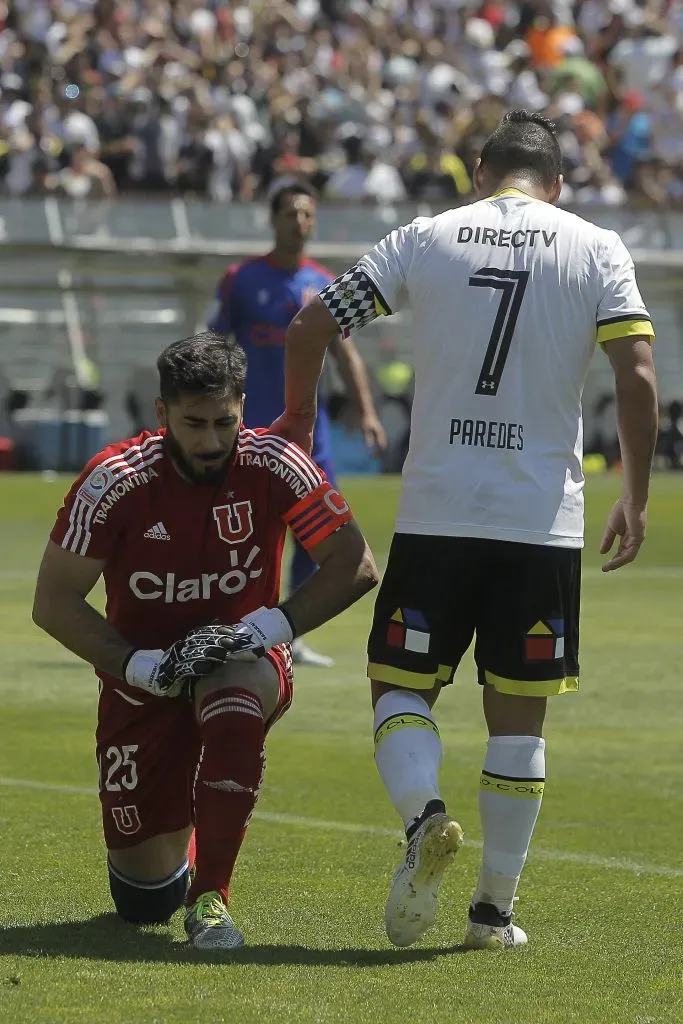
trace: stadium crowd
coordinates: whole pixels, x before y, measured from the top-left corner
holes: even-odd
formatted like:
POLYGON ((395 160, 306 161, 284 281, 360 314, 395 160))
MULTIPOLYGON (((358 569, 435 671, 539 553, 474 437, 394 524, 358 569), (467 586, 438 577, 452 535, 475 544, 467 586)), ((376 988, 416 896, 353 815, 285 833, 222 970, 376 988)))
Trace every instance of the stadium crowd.
POLYGON ((683 201, 683 2, 679 0, 528 0, 519 4, 497 0, 199 0, 0 0, 0 188, 10 197, 49 191, 75 196, 169 191, 226 202, 263 196, 274 176, 290 173, 308 176, 328 199, 391 203, 407 198, 446 203, 470 192, 472 164, 481 144, 509 104, 544 112, 558 120, 566 170, 565 203, 618 205, 637 195, 667 206, 683 201))

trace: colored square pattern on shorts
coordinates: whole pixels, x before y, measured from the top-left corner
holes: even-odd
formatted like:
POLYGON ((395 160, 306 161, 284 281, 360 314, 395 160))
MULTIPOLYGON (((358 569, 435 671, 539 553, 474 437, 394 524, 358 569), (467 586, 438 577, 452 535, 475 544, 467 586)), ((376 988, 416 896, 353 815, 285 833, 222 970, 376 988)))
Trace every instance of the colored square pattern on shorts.
POLYGON ((412 609, 398 608, 393 614, 387 628, 386 641, 388 646, 400 648, 413 653, 429 654, 430 632, 424 616, 418 611, 412 609))
POLYGON ((527 662, 560 660, 564 654, 564 620, 560 618, 553 618, 535 623, 527 632, 524 637, 524 657, 527 662))
POLYGON ((390 622, 387 632, 387 642, 390 646, 403 647, 405 640, 405 628, 400 623, 390 622))

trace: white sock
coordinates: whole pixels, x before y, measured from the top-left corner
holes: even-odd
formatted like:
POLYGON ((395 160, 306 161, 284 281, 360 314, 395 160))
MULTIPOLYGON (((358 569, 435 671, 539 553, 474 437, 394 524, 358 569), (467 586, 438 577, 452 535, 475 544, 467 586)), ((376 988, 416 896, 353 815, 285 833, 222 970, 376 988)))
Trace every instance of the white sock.
POLYGON ((479 804, 484 840, 481 871, 472 903, 483 902, 494 904, 502 914, 510 912, 540 808, 545 779, 545 740, 539 737, 529 736, 497 736, 489 739, 480 785, 479 804))
POLYGON ((375 762, 393 805, 407 826, 420 815, 430 800, 439 799, 438 776, 442 755, 442 746, 436 724, 426 701, 412 691, 391 690, 381 696, 376 704, 374 719, 375 745, 375 762))

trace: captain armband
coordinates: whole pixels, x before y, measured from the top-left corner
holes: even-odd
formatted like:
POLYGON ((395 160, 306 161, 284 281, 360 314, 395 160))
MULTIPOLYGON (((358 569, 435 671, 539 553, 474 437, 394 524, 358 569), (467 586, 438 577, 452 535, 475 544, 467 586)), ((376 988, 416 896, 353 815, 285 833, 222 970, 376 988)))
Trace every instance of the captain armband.
POLYGON ((355 266, 332 282, 320 292, 320 298, 333 316, 343 333, 358 330, 381 315, 390 315, 391 311, 374 284, 359 266, 355 266))

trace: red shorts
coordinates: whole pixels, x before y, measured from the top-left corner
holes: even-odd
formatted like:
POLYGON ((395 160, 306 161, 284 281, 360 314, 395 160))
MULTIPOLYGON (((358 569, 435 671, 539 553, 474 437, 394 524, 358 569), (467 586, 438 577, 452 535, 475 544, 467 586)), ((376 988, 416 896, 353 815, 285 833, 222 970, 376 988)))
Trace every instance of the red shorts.
MULTIPOLYGON (((97 755, 104 836, 108 849, 121 849, 134 846, 156 835, 178 831, 193 824, 193 784, 201 747, 201 740, 192 700, 186 695, 173 699, 156 698, 121 682, 102 684, 98 710, 97 755)), ((266 656, 277 670, 280 690, 277 708, 266 725, 266 732, 285 712, 292 702, 293 684, 291 653, 288 644, 272 649, 266 656)))

